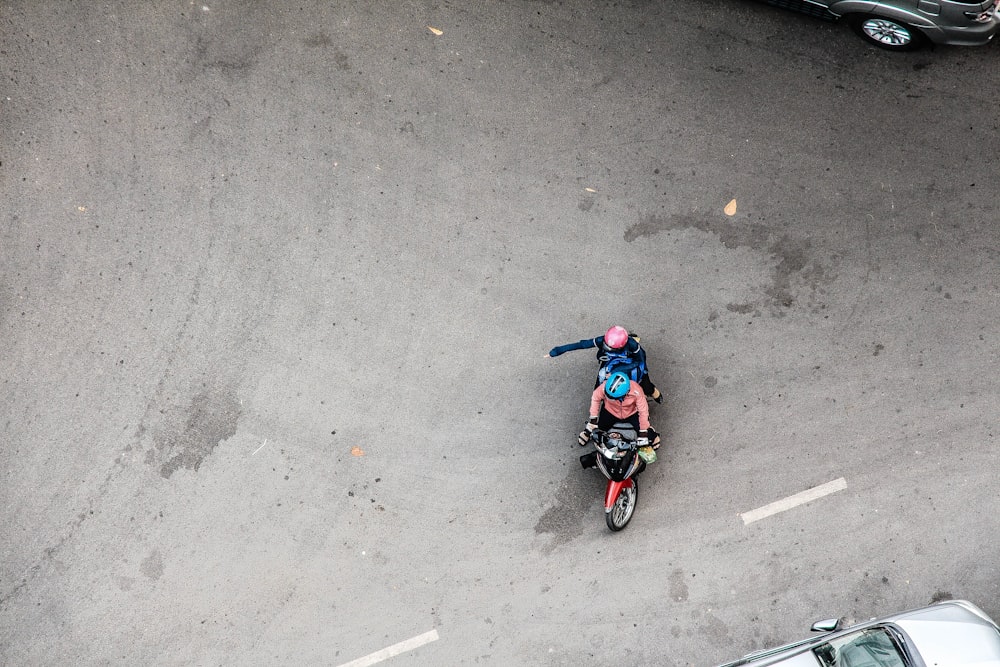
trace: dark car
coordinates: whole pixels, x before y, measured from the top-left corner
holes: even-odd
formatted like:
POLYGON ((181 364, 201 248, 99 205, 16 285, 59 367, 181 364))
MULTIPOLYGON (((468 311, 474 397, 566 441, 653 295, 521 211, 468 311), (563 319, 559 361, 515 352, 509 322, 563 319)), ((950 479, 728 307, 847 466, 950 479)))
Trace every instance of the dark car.
POLYGON ((927 43, 933 44, 974 46, 987 44, 1000 29, 1000 17, 997 10, 1000 0, 886 0, 882 1, 864 0, 762 0, 768 4, 798 11, 829 20, 844 20, 865 40, 880 47, 892 50, 910 50, 927 43))

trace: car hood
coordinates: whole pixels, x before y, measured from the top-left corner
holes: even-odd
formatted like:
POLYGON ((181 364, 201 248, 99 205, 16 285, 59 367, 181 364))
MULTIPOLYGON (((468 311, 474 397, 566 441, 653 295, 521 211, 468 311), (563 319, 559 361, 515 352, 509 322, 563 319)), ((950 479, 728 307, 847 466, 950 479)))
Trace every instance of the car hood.
POLYGON ((903 630, 914 645, 928 667, 1000 667, 1000 633, 995 626, 963 606, 947 604, 938 606, 916 612, 894 620, 893 623, 903 630))

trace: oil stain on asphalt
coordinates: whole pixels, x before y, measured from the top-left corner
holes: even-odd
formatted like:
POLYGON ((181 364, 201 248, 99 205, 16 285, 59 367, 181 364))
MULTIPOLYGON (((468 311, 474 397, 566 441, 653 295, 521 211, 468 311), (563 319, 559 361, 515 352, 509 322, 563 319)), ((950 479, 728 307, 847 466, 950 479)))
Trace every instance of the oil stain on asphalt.
MULTIPOLYGON (((759 224, 735 225, 730 221, 708 213, 693 213, 662 216, 652 214, 641 216, 638 222, 627 228, 624 233, 624 240, 630 243, 640 238, 652 236, 661 232, 682 229, 693 229, 716 235, 723 246, 729 249, 745 248, 764 254, 773 265, 771 272, 772 283, 764 289, 764 293, 770 303, 780 309, 792 307, 796 301, 792 280, 796 278, 816 290, 821 283, 829 283, 830 279, 824 266, 814 260, 811 256, 811 245, 808 239, 800 239, 786 233, 779 234, 765 225, 759 224)), ((752 308, 752 304, 744 304, 742 308, 752 308)))
POLYGON ((158 438, 156 447, 167 460, 160 467, 161 477, 170 478, 178 469, 197 471, 205 459, 210 455, 217 445, 235 434, 241 413, 241 406, 235 393, 208 388, 194 396, 186 411, 180 417, 181 422, 174 433, 168 432, 158 438))
POLYGON ((549 553, 560 545, 566 543, 580 535, 587 520, 592 520, 603 525, 603 509, 600 502, 603 497, 603 486, 594 470, 583 470, 577 465, 572 465, 566 478, 560 483, 556 491, 554 504, 542 514, 535 527, 535 534, 550 534, 554 538, 544 550, 549 553))

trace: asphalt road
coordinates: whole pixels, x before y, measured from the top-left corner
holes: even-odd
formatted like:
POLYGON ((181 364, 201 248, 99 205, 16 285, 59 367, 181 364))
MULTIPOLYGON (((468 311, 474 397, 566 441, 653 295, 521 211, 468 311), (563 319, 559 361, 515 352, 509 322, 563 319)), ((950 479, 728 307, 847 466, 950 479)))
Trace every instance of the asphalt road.
POLYGON ((968 598, 999 618, 996 491, 1000 287, 998 46, 896 55, 869 48, 843 27, 736 0, 603 3, 504 2, 175 2, 6 2, 0 10, 0 177, 4 191, 0 248, 0 661, 5 665, 104 664, 339 665, 421 636, 427 642, 391 659, 392 665, 712 665, 804 634, 821 617, 869 618, 951 596, 968 598), (652 415, 667 442, 643 482, 636 516, 615 535, 603 525, 601 478, 578 467, 574 438, 586 415, 595 362, 587 351, 546 359, 552 345, 597 335, 614 322, 641 333, 655 379, 669 397, 652 415), (840 478, 844 489, 746 526, 741 514, 840 478))

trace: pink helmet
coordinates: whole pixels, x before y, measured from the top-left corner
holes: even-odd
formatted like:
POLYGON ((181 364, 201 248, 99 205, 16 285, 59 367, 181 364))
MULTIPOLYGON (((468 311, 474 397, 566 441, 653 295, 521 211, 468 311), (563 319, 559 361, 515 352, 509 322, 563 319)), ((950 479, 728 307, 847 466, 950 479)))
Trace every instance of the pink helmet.
POLYGON ((627 330, 621 326, 615 325, 608 329, 604 337, 604 342, 607 347, 617 350, 618 349, 624 348, 628 341, 629 335, 627 330))

